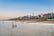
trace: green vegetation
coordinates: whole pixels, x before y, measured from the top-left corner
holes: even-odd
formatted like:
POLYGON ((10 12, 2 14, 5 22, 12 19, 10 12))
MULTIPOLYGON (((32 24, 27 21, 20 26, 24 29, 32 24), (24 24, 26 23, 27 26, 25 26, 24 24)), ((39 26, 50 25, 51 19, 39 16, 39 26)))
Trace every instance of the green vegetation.
POLYGON ((46 18, 42 17, 44 18, 36 18, 32 19, 28 18, 17 18, 11 20, 34 20, 45 21, 48 19, 46 18))
POLYGON ((38 19, 41 21, 46 21, 48 19, 43 17, 38 19))

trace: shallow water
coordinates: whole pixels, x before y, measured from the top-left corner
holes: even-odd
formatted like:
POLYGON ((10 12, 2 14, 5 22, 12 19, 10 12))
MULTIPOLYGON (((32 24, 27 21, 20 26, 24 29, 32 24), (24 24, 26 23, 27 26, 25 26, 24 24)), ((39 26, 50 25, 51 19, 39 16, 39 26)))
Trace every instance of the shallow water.
POLYGON ((52 24, 51 26, 50 24, 46 25, 45 23, 26 23, 20 22, 8 21, 0 21, 0 36, 54 36, 54 25, 52 24), (15 25, 16 23, 17 27, 12 28, 14 27, 12 27, 13 23, 15 25))

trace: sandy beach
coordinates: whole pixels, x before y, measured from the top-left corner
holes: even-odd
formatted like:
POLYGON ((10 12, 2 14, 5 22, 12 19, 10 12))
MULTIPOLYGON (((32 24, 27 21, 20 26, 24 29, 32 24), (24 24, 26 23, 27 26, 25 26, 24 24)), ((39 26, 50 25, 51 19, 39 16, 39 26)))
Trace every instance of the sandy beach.
POLYGON ((32 23, 45 23, 54 24, 54 21, 42 21, 30 20, 18 20, 15 22, 21 22, 32 23))

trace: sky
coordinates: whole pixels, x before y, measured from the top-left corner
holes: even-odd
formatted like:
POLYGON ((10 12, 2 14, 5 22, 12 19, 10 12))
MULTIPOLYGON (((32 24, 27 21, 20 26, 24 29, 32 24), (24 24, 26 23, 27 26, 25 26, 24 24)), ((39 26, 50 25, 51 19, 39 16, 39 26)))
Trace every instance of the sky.
POLYGON ((36 15, 41 14, 54 12, 54 0, 0 0, 0 19, 11 18, 15 17, 28 15, 32 15, 33 12, 35 16, 36 15))

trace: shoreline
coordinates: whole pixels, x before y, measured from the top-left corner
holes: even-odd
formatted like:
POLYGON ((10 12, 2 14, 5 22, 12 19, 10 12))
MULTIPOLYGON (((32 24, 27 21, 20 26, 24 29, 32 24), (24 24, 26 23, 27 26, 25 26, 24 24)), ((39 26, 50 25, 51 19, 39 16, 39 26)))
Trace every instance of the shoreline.
POLYGON ((44 21, 32 20, 4 20, 7 21, 12 21, 17 22, 21 22, 24 23, 22 22, 29 23, 43 23, 54 24, 54 21, 44 21))
POLYGON ((54 21, 41 21, 29 20, 30 21, 26 20, 18 20, 15 22, 21 22, 32 23, 43 23, 54 24, 54 21))

